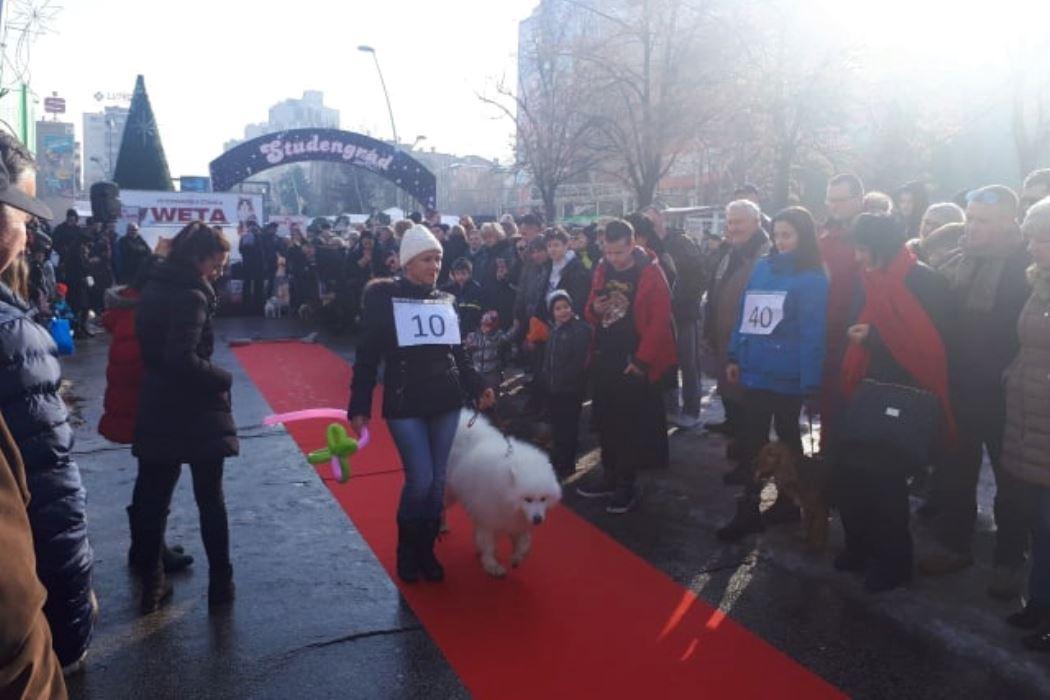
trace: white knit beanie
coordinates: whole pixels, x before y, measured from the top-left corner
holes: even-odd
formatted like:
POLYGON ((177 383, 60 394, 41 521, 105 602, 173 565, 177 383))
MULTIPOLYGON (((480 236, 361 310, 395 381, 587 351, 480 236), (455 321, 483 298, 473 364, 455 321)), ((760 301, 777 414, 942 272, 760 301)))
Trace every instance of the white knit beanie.
POLYGON ((434 250, 439 251, 443 250, 442 244, 426 227, 416 224, 406 231, 401 240, 399 252, 400 256, 400 264, 402 268, 415 257, 423 253, 434 250))

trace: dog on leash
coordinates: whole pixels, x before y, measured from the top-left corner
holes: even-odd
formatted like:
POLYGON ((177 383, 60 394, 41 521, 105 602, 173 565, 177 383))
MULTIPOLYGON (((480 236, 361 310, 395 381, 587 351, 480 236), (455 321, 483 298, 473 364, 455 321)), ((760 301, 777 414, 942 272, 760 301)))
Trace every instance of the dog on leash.
POLYGON ((507 571, 495 556, 499 536, 509 536, 513 548, 510 564, 515 567, 521 564, 530 550, 532 529, 545 521, 549 509, 560 501, 561 488, 547 455, 534 446, 503 434, 483 416, 463 410, 448 460, 446 488, 446 507, 457 501, 464 506, 474 526, 475 543, 483 569, 492 576, 503 577, 507 571))
POLYGON ((822 461, 804 457, 798 454, 781 441, 765 444, 755 460, 755 479, 761 481, 772 479, 779 492, 787 496, 801 509, 803 528, 807 544, 814 550, 823 550, 827 545, 829 509, 827 494, 830 475, 827 468, 822 461))
POLYGON ((269 298, 264 305, 264 317, 269 319, 276 318, 283 318, 287 316, 289 311, 289 305, 283 302, 275 296, 269 298))

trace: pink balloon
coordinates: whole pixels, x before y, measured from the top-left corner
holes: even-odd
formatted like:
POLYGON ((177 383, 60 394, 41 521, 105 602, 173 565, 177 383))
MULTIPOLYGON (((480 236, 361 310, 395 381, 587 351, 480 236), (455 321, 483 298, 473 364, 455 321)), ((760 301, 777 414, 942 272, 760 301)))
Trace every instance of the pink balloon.
POLYGON ((318 418, 344 420, 348 419, 346 410, 323 408, 317 408, 303 410, 282 414, 276 414, 268 416, 263 419, 263 425, 270 426, 297 421, 318 418))
MULTIPOLYGON (((270 426, 304 420, 320 418, 348 421, 348 415, 346 410, 326 408, 315 408, 280 414, 274 414, 263 418, 263 425, 270 426)), ((362 429, 358 443, 358 449, 366 447, 370 440, 370 434, 366 425, 362 429)))

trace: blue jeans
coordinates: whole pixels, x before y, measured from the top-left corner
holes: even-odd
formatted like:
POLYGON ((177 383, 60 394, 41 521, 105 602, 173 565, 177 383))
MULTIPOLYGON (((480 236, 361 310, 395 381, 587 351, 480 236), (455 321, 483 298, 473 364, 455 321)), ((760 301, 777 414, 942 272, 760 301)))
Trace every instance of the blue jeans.
POLYGON ((665 393, 665 408, 668 413, 678 413, 681 402, 681 414, 693 417, 699 417, 701 408, 701 384, 699 355, 700 343, 700 323, 696 320, 675 320, 678 363, 681 376, 681 382, 679 390, 679 377, 677 371, 673 379, 673 386, 665 393))
POLYGON ((1033 522, 1032 543, 1032 566, 1029 579, 1029 599, 1032 604, 1042 609, 1050 609, 1050 488, 1030 485, 1036 502, 1035 517, 1033 522))
POLYGON ((447 462, 459 420, 459 409, 436 415, 420 418, 389 419, 388 426, 399 452, 404 467, 405 479, 398 510, 398 517, 404 519, 420 519, 439 518, 442 514, 447 462))

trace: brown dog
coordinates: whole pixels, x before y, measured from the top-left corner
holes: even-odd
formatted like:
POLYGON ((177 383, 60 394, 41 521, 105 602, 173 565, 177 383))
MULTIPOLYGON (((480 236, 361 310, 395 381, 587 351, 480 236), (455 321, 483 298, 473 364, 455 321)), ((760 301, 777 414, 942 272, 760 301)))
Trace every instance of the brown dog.
POLYGON ((761 481, 772 479, 780 493, 784 494, 801 508, 803 526, 807 543, 812 549, 821 550, 827 545, 829 509, 827 495, 829 474, 822 461, 799 455, 782 442, 773 442, 764 446, 755 459, 755 479, 761 481))

